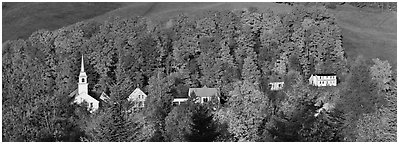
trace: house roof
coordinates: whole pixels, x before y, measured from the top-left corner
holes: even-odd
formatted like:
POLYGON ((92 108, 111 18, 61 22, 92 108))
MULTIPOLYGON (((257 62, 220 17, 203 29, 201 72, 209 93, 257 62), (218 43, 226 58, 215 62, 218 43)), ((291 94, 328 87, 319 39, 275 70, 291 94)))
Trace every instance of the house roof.
POLYGON ((218 96, 219 92, 220 91, 216 88, 208 88, 205 86, 202 88, 189 88, 189 94, 187 95, 191 96, 191 93, 194 92, 196 96, 203 97, 218 96))
POLYGON ((279 84, 283 83, 284 85, 284 81, 277 81, 275 82, 271 82, 268 84, 279 84))
POLYGON ((143 95, 147 96, 140 88, 136 88, 129 96, 131 96, 135 94, 145 94, 143 95))
POLYGON ((279 75, 274 75, 267 77, 268 82, 272 83, 273 82, 284 82, 284 77, 279 75))
POLYGON ((330 73, 328 74, 313 74, 311 75, 318 76, 336 76, 336 74, 330 73))
POLYGON ((190 98, 188 96, 184 95, 185 96, 180 95, 176 95, 175 94, 174 99, 179 99, 190 98))
POLYGON ((137 87, 128 97, 128 99, 129 101, 134 100, 136 100, 137 99, 139 95, 143 95, 145 97, 148 95, 144 93, 141 89, 137 87))
POLYGON ((99 98, 104 101, 110 99, 108 95, 106 93, 102 92, 99 98))

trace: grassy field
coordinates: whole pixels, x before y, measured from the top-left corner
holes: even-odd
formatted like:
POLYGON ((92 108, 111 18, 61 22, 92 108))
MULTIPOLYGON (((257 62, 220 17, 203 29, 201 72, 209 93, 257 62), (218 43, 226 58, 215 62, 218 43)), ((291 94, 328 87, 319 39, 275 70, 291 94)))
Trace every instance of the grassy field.
POLYGON ((45 29, 52 30, 60 28, 71 24, 98 16, 122 6, 124 4, 118 3, 89 3, 85 2, 77 3, 73 3, 69 2, 65 3, 28 3, 15 2, 11 3, 2 3, 2 41, 11 40, 20 38, 25 39, 29 37, 31 33, 40 29, 45 29))
MULTIPOLYGON (((196 15, 207 10, 228 10, 252 7, 256 7, 260 10, 270 9, 277 13, 286 13, 291 11, 292 7, 284 4, 268 3, 240 3, 236 2, 232 3, 187 3, 183 2, 179 3, 167 2, 169 3, 3 3, 3 41, 10 39, 26 38, 33 32, 39 29, 47 29, 52 30, 81 21, 89 19, 101 22, 115 16, 125 18, 139 16, 146 16, 157 22, 164 22, 172 17, 182 13, 189 15, 196 15)), ((329 10, 329 12, 335 14, 338 24, 342 28, 344 38, 343 43, 346 51, 349 57, 354 57, 360 54, 368 58, 379 58, 383 60, 389 60, 396 70, 396 47, 397 27, 396 12, 382 12, 378 10, 367 8, 357 8, 346 4, 337 6, 335 10, 329 10)))
POLYGON ((348 57, 354 57, 361 54, 367 58, 379 58, 383 60, 388 60, 396 70, 397 56, 397 16, 396 12, 382 12, 378 10, 367 8, 358 8, 347 5, 342 6, 338 6, 336 10, 330 10, 330 14, 331 13, 335 14, 338 24, 342 29, 344 39, 343 44, 348 55, 348 57))
POLYGON ((238 2, 230 3, 197 3, 181 2, 177 3, 171 2, 164 3, 132 3, 120 8, 111 11, 106 14, 98 16, 93 19, 97 21, 102 21, 106 20, 110 17, 118 16, 123 18, 135 16, 145 16, 151 18, 153 21, 162 22, 166 21, 172 17, 177 15, 183 13, 190 16, 199 14, 207 10, 229 10, 245 8, 251 7, 255 7, 261 10, 270 9, 277 13, 286 13, 290 12, 292 8, 291 6, 273 3, 257 3, 253 2, 247 3, 238 2))

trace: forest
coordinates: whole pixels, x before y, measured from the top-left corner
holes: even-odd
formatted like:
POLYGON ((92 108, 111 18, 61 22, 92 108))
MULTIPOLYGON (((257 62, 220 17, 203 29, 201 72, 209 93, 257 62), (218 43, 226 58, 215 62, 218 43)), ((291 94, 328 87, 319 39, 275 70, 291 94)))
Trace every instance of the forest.
POLYGON ((310 142, 343 141, 347 142, 362 141, 387 142, 397 141, 397 109, 396 72, 387 60, 367 59, 360 55, 352 58, 346 56, 342 33, 335 20, 334 16, 328 13, 325 7, 313 6, 296 6, 292 12, 285 14, 276 14, 272 11, 253 8, 231 10, 209 11, 198 17, 192 17, 182 14, 171 19, 165 23, 155 23, 145 17, 123 18, 110 18, 107 22, 84 21, 52 31, 39 30, 31 34, 28 39, 8 40, 2 44, 2 141, 48 141, 131 142, 212 142, 235 142, 239 141, 262 142, 310 142), (94 113, 89 113, 83 105, 72 104, 69 94, 77 88, 82 54, 85 60, 85 69, 88 76, 89 90, 93 93, 106 92, 110 97, 110 101, 94 113), (220 102, 214 101, 207 104, 194 103, 194 98, 189 98, 188 103, 177 106, 170 105, 174 97, 187 95, 189 89, 203 86, 219 88, 221 92, 220 102), (339 84, 334 87, 315 87, 308 84, 309 76, 316 73, 335 73, 339 84), (127 101, 128 95, 138 86, 148 95, 145 101, 146 108, 127 112, 133 105, 127 101), (285 81, 284 89, 278 91, 271 91, 267 84, 274 81, 285 81), (316 110, 328 103, 329 107, 315 117, 316 110))

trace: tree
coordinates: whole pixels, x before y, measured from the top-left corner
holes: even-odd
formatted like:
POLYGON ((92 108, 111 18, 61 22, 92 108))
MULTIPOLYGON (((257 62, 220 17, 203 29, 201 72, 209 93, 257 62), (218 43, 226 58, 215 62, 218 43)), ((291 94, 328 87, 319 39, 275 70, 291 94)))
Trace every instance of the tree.
POLYGON ((375 113, 364 114, 362 118, 358 121, 356 129, 356 141, 361 142, 389 142, 396 141, 396 133, 392 133, 389 123, 391 116, 392 116, 386 108, 384 108, 373 112, 375 113))
POLYGON ((258 129, 263 119, 267 116, 264 112, 268 110, 268 97, 258 90, 255 85, 247 81, 242 81, 235 83, 234 90, 230 92, 230 97, 227 104, 227 107, 218 111, 216 115, 217 119, 221 122, 226 122, 228 125, 228 131, 233 134, 235 138, 239 141, 255 141, 259 139, 258 134, 258 129))
POLYGON ((150 123, 155 125, 155 132, 151 139, 151 141, 163 141, 163 137, 161 135, 162 131, 164 131, 165 125, 165 119, 168 115, 172 108, 171 105, 173 99, 172 94, 172 86, 173 84, 172 77, 164 77, 163 78, 162 73, 158 73, 158 75, 150 78, 149 83, 148 89, 150 90, 145 102, 146 107, 145 110, 145 116, 146 118, 149 122, 150 123))
POLYGON ((304 125, 299 132, 301 135, 301 141, 316 142, 335 142, 342 141, 343 135, 342 137, 341 131, 343 127, 343 113, 339 111, 324 111, 315 118, 312 118, 311 122, 306 122, 302 125, 304 125))
POLYGON ((348 81, 348 85, 341 95, 340 102, 335 106, 345 112, 345 121, 346 119, 345 125, 347 125, 346 129, 344 129, 345 136, 346 136, 345 140, 350 141, 355 141, 355 131, 353 131, 355 128, 357 120, 364 114, 372 113, 376 111, 384 102, 384 98, 379 96, 378 96, 375 85, 372 81, 370 73, 370 69, 367 64, 363 57, 359 56, 353 63, 350 68, 351 74, 348 81))
POLYGON ((391 81, 391 67, 387 60, 386 61, 382 61, 377 58, 375 59, 373 59, 374 65, 370 68, 371 76, 374 81, 376 81, 378 88, 383 91, 388 91, 390 87, 389 84, 391 81))
POLYGON ((189 140, 195 142, 210 142, 215 141, 217 137, 218 137, 220 132, 217 130, 218 124, 214 121, 212 111, 212 107, 207 107, 206 103, 205 105, 199 104, 195 104, 194 107, 194 112, 192 116, 192 120, 193 122, 191 135, 189 136, 189 140))
POLYGON ((189 107, 190 104, 183 104, 172 109, 172 110, 165 119, 165 140, 168 141, 180 142, 189 141, 189 136, 191 135, 192 131, 192 127, 193 123, 192 118, 193 113, 191 109, 189 107))
POLYGON ((260 71, 259 72, 258 67, 255 63, 251 56, 248 56, 248 57, 244 59, 244 63, 242 72, 242 76, 244 81, 247 81, 256 85, 257 86, 259 85, 260 71))
POLYGON ((374 65, 370 69, 370 73, 372 80, 377 86, 379 96, 384 98, 388 102, 384 106, 372 113, 363 114, 362 117, 357 124, 357 130, 356 141, 364 141, 383 142, 396 141, 396 117, 397 119, 396 112, 397 112, 396 108, 396 88, 392 87, 392 83, 395 83, 391 77, 391 67, 387 61, 382 61, 378 59, 373 59, 374 65))

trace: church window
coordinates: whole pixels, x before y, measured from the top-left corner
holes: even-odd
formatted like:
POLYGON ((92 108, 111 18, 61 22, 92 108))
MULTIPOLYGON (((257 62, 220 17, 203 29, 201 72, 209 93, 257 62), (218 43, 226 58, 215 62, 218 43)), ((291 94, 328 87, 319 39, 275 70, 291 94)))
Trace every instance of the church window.
POLYGON ((85 81, 83 77, 82 80, 83 84, 85 81))
POLYGON ((208 98, 206 97, 204 97, 203 100, 203 102, 206 102, 204 103, 208 102, 208 98))

